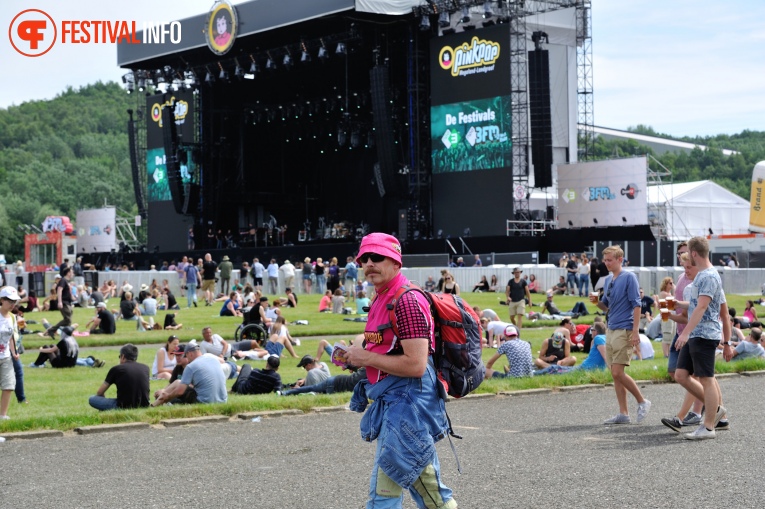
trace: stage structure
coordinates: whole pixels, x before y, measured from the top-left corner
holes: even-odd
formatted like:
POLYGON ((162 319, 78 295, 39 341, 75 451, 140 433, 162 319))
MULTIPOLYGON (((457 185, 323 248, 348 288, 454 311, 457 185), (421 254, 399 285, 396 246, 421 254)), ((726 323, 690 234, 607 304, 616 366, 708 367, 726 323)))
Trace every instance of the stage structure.
MULTIPOLYGON (((227 235, 240 247, 261 247, 293 242, 352 241, 371 229, 396 233, 402 239, 504 235, 507 219, 529 220, 528 199, 538 174, 555 179, 555 165, 577 161, 577 119, 581 117, 580 48, 589 37, 589 0, 507 2, 451 1, 319 0, 298 1, 258 0, 234 5, 218 0, 208 12, 181 21, 183 38, 180 44, 118 45, 118 64, 130 71, 122 78, 127 89, 138 97, 128 122, 137 203, 142 216, 148 215, 148 249, 168 252, 186 249, 191 230, 197 247, 228 246, 227 235), (530 106, 528 57, 537 50, 548 52, 539 81, 550 91, 541 100, 547 115, 546 161, 535 161, 533 120, 538 111, 530 106)), ((591 89, 585 111, 591 112, 591 89)))

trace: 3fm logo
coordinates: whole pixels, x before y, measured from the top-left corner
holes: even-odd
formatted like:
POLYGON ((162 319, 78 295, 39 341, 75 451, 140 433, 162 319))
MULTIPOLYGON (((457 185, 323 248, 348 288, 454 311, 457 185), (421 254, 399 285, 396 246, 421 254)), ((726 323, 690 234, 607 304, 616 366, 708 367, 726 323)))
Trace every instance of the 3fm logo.
POLYGON ((25 56, 36 57, 46 54, 53 46, 57 37, 57 27, 51 16, 39 9, 28 9, 19 13, 12 21, 9 28, 9 40, 16 51, 25 56))

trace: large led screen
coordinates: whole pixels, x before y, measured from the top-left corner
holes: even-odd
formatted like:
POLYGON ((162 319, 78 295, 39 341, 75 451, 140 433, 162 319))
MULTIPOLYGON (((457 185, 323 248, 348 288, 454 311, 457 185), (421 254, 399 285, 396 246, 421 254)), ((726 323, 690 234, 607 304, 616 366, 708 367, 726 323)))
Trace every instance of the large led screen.
POLYGON ((434 174, 510 167, 512 163, 511 138, 511 98, 506 96, 435 106, 431 107, 431 128, 432 168, 434 174))
POLYGON ((558 165, 558 219, 560 228, 611 226, 630 226, 647 224, 647 201, 646 194, 647 172, 647 162, 645 156, 627 159, 609 160, 562 165, 558 165))

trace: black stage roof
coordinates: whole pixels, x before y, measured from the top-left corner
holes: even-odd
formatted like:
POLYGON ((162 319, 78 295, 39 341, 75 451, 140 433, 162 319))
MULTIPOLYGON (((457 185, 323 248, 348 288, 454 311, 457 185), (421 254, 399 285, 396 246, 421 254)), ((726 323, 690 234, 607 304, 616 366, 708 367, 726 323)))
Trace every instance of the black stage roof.
MULTIPOLYGON (((237 39, 251 35, 355 9, 355 0, 254 0, 235 6, 239 21, 239 31, 237 39)), ((181 20, 182 41, 178 44, 167 42, 163 44, 119 44, 117 54, 119 66, 127 68, 151 68, 152 61, 160 61, 164 57, 187 51, 203 48, 207 51, 211 60, 215 57, 207 48, 204 30, 209 13, 205 13, 181 20)), ((232 51, 236 50, 236 42, 232 51)))

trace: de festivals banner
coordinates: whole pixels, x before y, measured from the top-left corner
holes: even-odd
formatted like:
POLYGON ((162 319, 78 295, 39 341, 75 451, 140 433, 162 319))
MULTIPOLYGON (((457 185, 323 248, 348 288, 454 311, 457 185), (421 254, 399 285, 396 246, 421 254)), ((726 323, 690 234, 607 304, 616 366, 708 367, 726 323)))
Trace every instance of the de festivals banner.
POLYGON ((511 100, 508 96, 435 106, 431 107, 431 129, 432 167, 433 174, 510 167, 512 163, 511 128, 511 100))
POLYGON ((647 162, 645 157, 558 165, 558 216, 559 228, 613 226, 630 226, 647 224, 647 199, 646 194, 647 172, 647 162))

